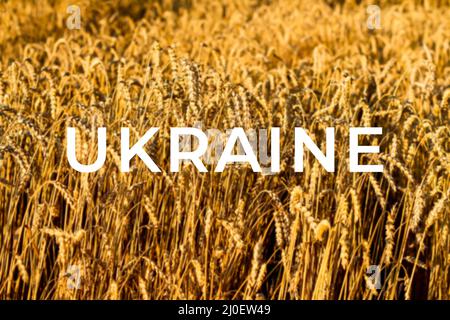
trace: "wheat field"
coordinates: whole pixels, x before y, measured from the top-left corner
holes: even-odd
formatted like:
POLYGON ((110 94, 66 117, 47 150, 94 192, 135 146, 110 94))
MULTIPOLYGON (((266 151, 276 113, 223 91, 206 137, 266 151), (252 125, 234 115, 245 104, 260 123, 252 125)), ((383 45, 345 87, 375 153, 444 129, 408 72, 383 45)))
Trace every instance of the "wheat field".
POLYGON ((290 1, 284 0, 176 1, 30 1, 2 1, 0 11, 0 299, 450 299, 450 121, 450 3, 446 1, 377 1, 381 11, 381 29, 367 29, 367 1, 290 1), (253 172, 247 165, 230 166, 222 173, 201 173, 189 162, 177 173, 169 172, 169 128, 193 126, 200 121, 204 128, 281 128, 281 172, 271 176, 253 172), (293 172, 293 127, 303 127, 325 151, 325 127, 336 128, 336 173, 327 173, 310 152, 305 152, 305 172, 293 172), (362 139, 366 144, 379 145, 381 153, 361 155, 361 163, 384 164, 383 173, 351 173, 348 169, 348 131, 350 127, 383 127, 383 135, 362 139), (139 158, 133 159, 130 173, 120 172, 120 127, 129 127, 134 142, 151 127, 160 127, 160 133, 145 148, 163 172, 153 174, 139 158), (66 155, 66 127, 77 127, 77 157, 81 163, 92 163, 97 157, 97 127, 108 127, 108 143, 106 164, 96 173, 79 173, 69 166, 66 155), (71 29, 66 26, 69 4, 81 8, 81 29, 71 29), (375 288, 370 269, 376 267, 381 285, 375 288))

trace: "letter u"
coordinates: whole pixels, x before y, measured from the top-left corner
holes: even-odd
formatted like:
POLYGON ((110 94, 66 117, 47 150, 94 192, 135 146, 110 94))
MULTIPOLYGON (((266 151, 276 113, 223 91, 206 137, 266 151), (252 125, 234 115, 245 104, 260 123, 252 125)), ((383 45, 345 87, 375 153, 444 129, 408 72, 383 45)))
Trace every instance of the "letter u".
POLYGON ((95 163, 88 165, 84 165, 78 162, 76 155, 76 133, 74 127, 67 127, 67 155, 70 166, 77 171, 83 173, 87 173, 94 172, 100 169, 103 165, 106 159, 106 128, 102 127, 98 128, 98 154, 95 163))

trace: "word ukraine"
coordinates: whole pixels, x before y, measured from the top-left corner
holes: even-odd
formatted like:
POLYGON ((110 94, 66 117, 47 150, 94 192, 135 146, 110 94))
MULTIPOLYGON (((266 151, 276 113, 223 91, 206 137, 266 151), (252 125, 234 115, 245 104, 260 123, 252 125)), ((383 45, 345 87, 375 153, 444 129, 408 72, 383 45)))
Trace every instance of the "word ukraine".
MULTIPOLYGON (((208 151, 208 136, 200 129, 192 127, 176 127, 170 129, 170 172, 178 172, 181 162, 190 162, 201 172, 208 171, 202 159, 208 151), (197 138, 197 144, 195 150, 186 151, 180 142, 180 137, 197 138)), ((220 150, 214 172, 222 172, 228 164, 249 164, 254 172, 263 172, 252 145, 244 129, 239 127, 229 130, 224 149, 220 150), (234 150, 239 146, 241 151, 235 154, 234 150)), ((326 129, 326 150, 325 155, 308 135, 304 129, 296 127, 294 131, 294 172, 303 172, 303 160, 304 146, 306 146, 327 172, 335 172, 335 130, 331 127, 326 129)), ((383 164, 367 165, 359 164, 359 154, 366 153, 379 153, 379 146, 366 145, 360 146, 358 142, 359 135, 382 135, 382 127, 351 127, 349 131, 349 172, 383 172, 383 164)), ((121 128, 121 154, 120 171, 125 172, 130 172, 130 162, 135 156, 139 157, 152 172, 162 172, 143 147, 158 131, 159 127, 152 127, 130 148, 130 137, 129 128, 121 128)), ((76 154, 76 132, 74 127, 67 127, 67 155, 70 166, 77 171, 84 173, 94 172, 101 169, 106 159, 107 150, 106 127, 97 128, 98 142, 97 160, 91 164, 81 164, 78 160, 76 154)), ((280 172, 280 128, 272 126, 270 137, 271 150, 270 165, 270 173, 280 172)))

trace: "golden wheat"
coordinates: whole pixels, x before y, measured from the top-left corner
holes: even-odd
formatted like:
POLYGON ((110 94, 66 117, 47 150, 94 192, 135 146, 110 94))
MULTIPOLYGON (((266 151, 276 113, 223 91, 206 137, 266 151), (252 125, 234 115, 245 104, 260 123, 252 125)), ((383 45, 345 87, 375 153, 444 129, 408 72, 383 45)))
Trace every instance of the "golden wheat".
POLYGON ((450 116, 449 20, 446 1, 380 1, 382 29, 367 30, 367 1, 234 1, 183 1, 175 0, 142 2, 125 0, 80 2, 83 23, 80 29, 66 28, 68 0, 35 2, 20 0, 1 3, 0 66, 0 299, 450 299, 449 278, 450 116), (201 173, 185 162, 179 173, 170 172, 166 159, 170 153, 170 128, 184 126, 225 131, 237 125, 249 129, 280 127, 281 136, 281 172, 271 175, 255 173, 246 165, 229 166, 223 173, 201 173), (305 149, 303 173, 290 168, 294 156, 292 128, 302 126, 314 141, 324 141, 326 127, 336 127, 336 172, 326 172, 312 154, 305 149), (380 154, 361 154, 360 163, 385 165, 383 173, 356 173, 347 171, 348 142, 343 139, 350 127, 383 127, 383 136, 360 138, 362 145, 380 145, 380 154), (129 173, 120 172, 120 127, 130 128, 132 144, 151 127, 159 127, 158 137, 144 148, 162 170, 153 174, 138 157, 132 159, 129 173), (78 173, 67 162, 66 128, 76 127, 76 158, 83 164, 93 163, 97 156, 97 127, 107 127, 107 155, 105 165, 95 173, 78 173), (370 266, 383 268, 383 288, 375 289, 367 272, 370 266), (67 275, 74 268, 80 272, 81 280, 78 290, 68 286, 67 275))

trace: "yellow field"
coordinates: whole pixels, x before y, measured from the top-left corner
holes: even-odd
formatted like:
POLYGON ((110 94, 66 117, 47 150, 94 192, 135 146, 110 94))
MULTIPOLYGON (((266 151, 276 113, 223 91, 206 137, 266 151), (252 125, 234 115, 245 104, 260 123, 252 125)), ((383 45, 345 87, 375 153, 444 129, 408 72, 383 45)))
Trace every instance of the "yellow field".
POLYGON ((98 1, 15 1, 0 3, 0 299, 450 299, 450 121, 450 3, 446 1, 380 1, 381 29, 368 30, 368 1, 289 1, 285 0, 183 1, 98 1), (204 128, 281 128, 281 172, 272 176, 255 173, 247 166, 230 166, 222 173, 202 173, 187 163, 178 174, 169 172, 169 127, 193 126, 200 121, 204 128), (303 127, 325 151, 325 127, 336 128, 336 173, 327 173, 309 151, 305 153, 305 172, 293 172, 293 127, 303 127), (120 173, 120 127, 130 127, 134 142, 152 126, 162 128, 146 149, 163 172, 153 174, 140 159, 133 159, 131 173, 120 173), (350 127, 383 127, 383 135, 364 138, 360 143, 380 145, 381 153, 360 156, 362 164, 384 163, 384 173, 351 173, 348 169, 348 132, 350 127), (103 126, 108 130, 107 163, 96 173, 79 173, 69 166, 66 155, 66 127, 78 127, 78 160, 91 164, 97 157, 97 128, 103 126), (67 28, 68 5, 80 7, 81 29, 67 28), (379 272, 379 282, 373 282, 379 272))

